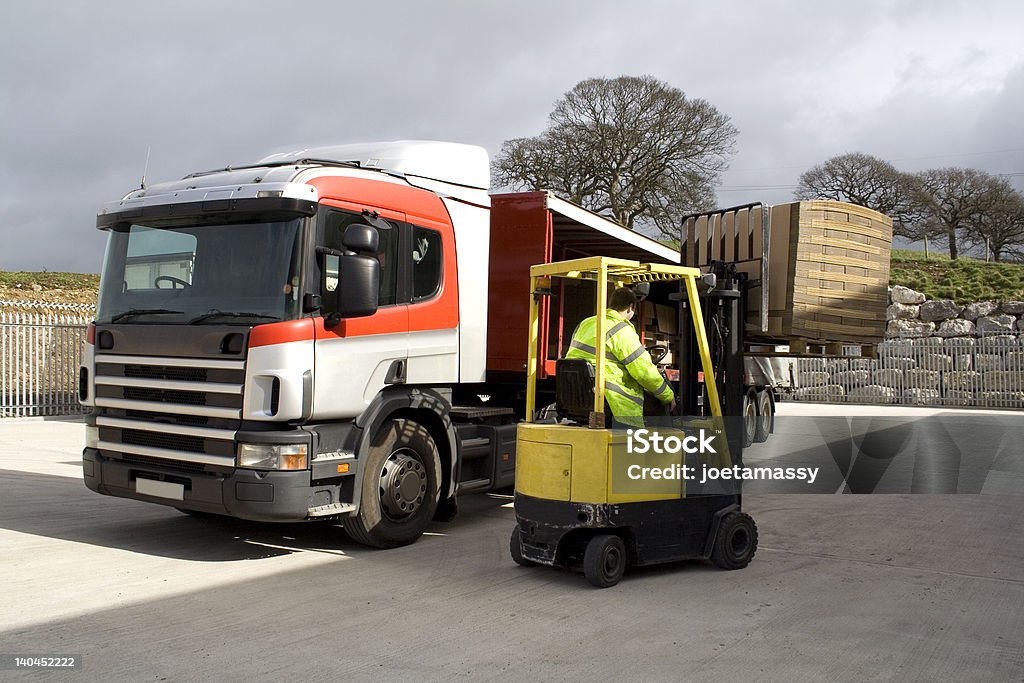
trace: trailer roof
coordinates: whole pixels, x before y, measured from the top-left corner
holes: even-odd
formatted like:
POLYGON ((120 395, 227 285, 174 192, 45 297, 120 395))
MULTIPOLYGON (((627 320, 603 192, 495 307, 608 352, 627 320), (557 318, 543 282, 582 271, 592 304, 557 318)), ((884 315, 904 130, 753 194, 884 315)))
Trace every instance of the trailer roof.
POLYGON ((571 248, 575 244, 579 245, 580 253, 587 256, 606 256, 643 262, 657 262, 677 265, 681 263, 680 252, 568 201, 560 198, 550 191, 492 195, 492 201, 507 198, 511 200, 535 199, 552 212, 554 243, 571 248))

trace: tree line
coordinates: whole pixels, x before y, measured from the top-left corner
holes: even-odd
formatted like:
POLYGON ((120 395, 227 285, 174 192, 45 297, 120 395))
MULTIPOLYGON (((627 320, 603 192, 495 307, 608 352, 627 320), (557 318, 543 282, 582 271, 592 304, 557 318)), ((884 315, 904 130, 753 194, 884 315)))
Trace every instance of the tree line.
POLYGON ((950 258, 955 260, 966 250, 983 248, 997 261, 1021 258, 1024 254, 1024 195, 1013 188, 1005 178, 972 168, 949 167, 913 173, 902 172, 885 160, 862 153, 850 153, 837 156, 811 168, 801 175, 795 195, 797 199, 829 199, 853 203, 877 210, 894 218, 894 234, 916 241, 935 242, 947 247, 950 258))
MULTIPOLYGON (((684 215, 716 208, 715 189, 735 150, 737 131, 729 117, 705 100, 687 97, 683 91, 650 76, 623 76, 615 78, 593 78, 579 82, 556 102, 546 128, 540 135, 506 140, 491 169, 495 187, 548 190, 632 229, 677 240, 684 215)), ((846 201, 874 209, 893 217, 895 234, 917 241, 936 242, 946 246, 953 260, 964 251, 985 245, 996 261, 1024 257, 1024 197, 1002 178, 975 169, 945 168, 904 174, 888 162, 864 153, 838 155, 808 170, 800 176, 796 198, 846 201)))

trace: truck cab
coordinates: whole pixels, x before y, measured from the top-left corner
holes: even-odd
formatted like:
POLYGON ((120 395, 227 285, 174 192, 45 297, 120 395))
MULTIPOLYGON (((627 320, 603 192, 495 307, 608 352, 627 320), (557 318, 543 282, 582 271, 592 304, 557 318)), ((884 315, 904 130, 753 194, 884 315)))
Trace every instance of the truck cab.
MULTIPOLYGON (((275 155, 246 166, 190 175, 179 181, 141 188, 102 208, 96 225, 109 233, 95 324, 90 328, 80 380, 80 400, 92 409, 83 461, 86 484, 100 493, 148 500, 188 510, 271 522, 356 515, 364 488, 373 494, 378 519, 365 521, 362 539, 372 545, 393 545, 412 540, 458 490, 457 441, 450 415, 452 385, 484 380, 489 168, 485 150, 461 144, 401 142, 384 145, 330 147, 275 155), (369 487, 360 487, 367 454, 389 428, 397 457, 388 454, 369 487), (373 534, 381 519, 407 531, 373 534), (400 493, 377 494, 381 482, 400 493)), ((509 410, 475 417, 489 447, 494 443, 493 428, 509 410)), ((511 484, 511 474, 495 479, 492 469, 486 485, 511 484)))

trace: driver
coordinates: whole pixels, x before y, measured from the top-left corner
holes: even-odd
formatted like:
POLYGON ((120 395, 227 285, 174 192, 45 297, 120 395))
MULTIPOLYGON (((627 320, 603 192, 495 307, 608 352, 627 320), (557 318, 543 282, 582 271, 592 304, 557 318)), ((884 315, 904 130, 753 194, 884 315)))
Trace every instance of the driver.
MULTIPOLYGON (((649 354, 640 342, 633 326, 630 322, 636 311, 638 300, 636 295, 630 288, 620 287, 613 292, 605 313, 606 325, 606 361, 604 371, 606 401, 617 421, 630 424, 642 425, 644 399, 643 390, 648 391, 674 412, 676 405, 674 393, 652 361, 649 354)), ((580 323, 574 332, 566 358, 583 358, 594 364, 596 359, 596 336, 597 316, 591 316, 580 323)))

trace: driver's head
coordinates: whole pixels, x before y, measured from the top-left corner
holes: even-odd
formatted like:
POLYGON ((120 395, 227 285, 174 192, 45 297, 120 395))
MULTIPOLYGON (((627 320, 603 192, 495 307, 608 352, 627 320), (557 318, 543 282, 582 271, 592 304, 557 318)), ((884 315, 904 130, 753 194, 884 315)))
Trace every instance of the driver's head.
POLYGON ((637 297, 633 291, 626 287, 620 287, 613 292, 609 302, 609 307, 617 311, 627 320, 631 320, 635 313, 638 301, 637 297))

